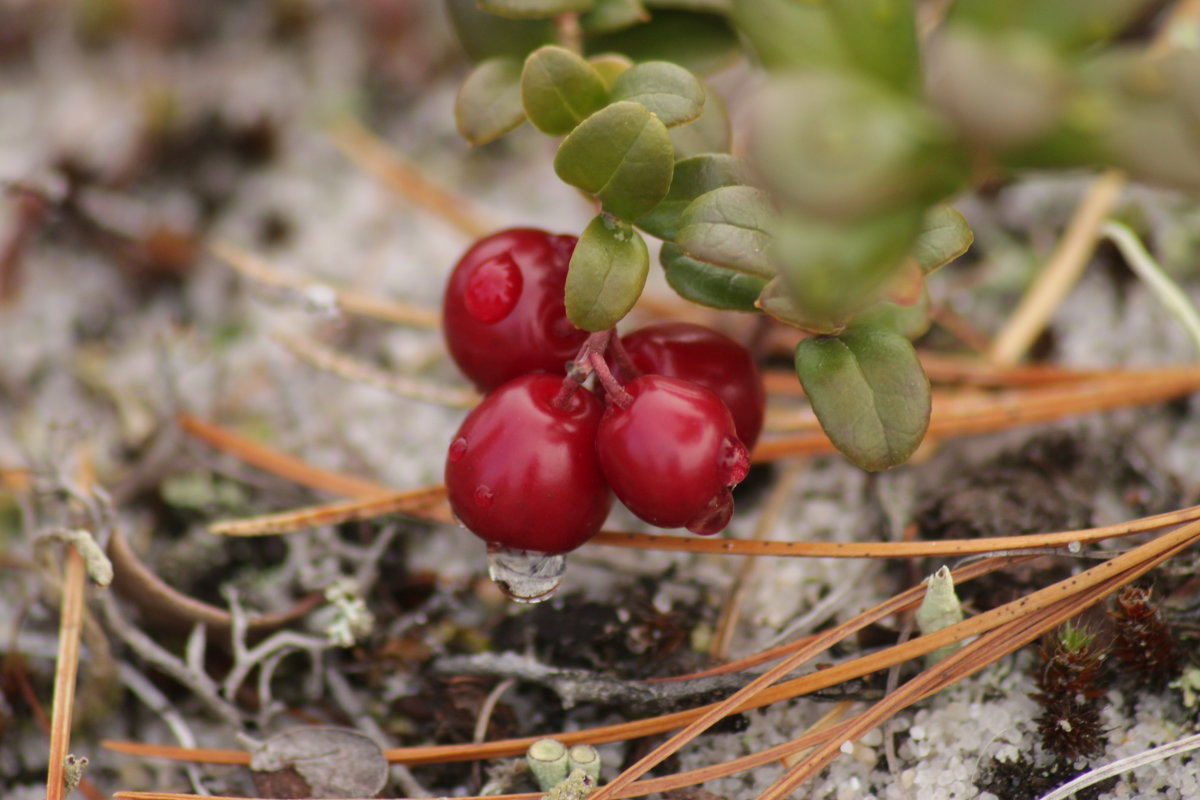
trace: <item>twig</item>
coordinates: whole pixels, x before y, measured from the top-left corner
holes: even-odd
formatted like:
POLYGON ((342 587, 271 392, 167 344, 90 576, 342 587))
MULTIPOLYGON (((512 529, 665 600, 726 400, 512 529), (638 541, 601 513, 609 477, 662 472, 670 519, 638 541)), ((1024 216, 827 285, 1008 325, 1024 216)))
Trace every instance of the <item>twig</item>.
POLYGON ((449 387, 414 380, 387 372, 361 360, 335 350, 307 337, 279 332, 272 335, 285 346, 295 356, 317 368, 353 382, 371 385, 403 398, 457 408, 472 408, 480 401, 480 395, 470 389, 449 387))
POLYGON ((413 203, 429 211, 454 226, 469 238, 474 239, 498 229, 499 225, 488 219, 463 197, 435 183, 356 120, 345 118, 332 125, 328 132, 334 144, 363 170, 413 203))
MULTIPOLYGON (((124 597, 157 619, 180 625, 203 625, 211 634, 222 635, 230 629, 231 619, 225 610, 193 598, 178 591, 156 574, 137 556, 120 526, 112 528, 108 550, 115 569, 117 589, 124 597)), ((313 594, 299 599, 289 608, 277 613, 256 615, 249 622, 251 632, 258 633, 273 630, 303 617, 320 603, 320 595, 313 594)))
POLYGON ((620 680, 584 669, 565 669, 544 665, 530 657, 511 652, 497 653, 484 652, 468 656, 452 656, 436 660, 433 665, 435 672, 452 675, 470 675, 522 680, 549 688, 557 694, 566 708, 582 703, 597 703, 651 712, 718 691, 726 691, 743 686, 746 680, 741 677, 722 676, 699 678, 693 681, 661 682, 620 680))

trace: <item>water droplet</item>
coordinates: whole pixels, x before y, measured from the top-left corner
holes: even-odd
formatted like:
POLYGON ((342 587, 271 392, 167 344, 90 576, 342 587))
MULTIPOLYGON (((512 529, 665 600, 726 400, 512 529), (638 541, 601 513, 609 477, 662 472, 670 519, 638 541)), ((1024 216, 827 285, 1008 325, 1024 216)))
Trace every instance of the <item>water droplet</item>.
POLYGON ((686 524, 687 530, 700 535, 712 535, 720 532, 727 527, 731 519, 734 506, 732 496, 728 489, 723 489, 711 498, 705 509, 686 524))
POLYGON ((498 322, 508 316, 516 306, 523 290, 523 277, 519 266, 505 253, 482 262, 473 270, 467 280, 463 295, 463 302, 468 313, 478 321, 487 324, 498 322))
POLYGON ((562 554, 551 555, 541 552, 509 548, 493 544, 488 546, 488 575, 508 598, 521 603, 537 603, 549 599, 558 589, 562 582, 566 566, 566 556, 562 554))
POLYGON ((485 509, 491 507, 494 501, 494 495, 491 489, 487 486, 482 484, 476 487, 474 494, 474 500, 477 506, 485 509))
POLYGON ((458 462, 465 454, 468 448, 468 444, 466 438, 460 436, 451 443, 448 454, 450 462, 458 462))

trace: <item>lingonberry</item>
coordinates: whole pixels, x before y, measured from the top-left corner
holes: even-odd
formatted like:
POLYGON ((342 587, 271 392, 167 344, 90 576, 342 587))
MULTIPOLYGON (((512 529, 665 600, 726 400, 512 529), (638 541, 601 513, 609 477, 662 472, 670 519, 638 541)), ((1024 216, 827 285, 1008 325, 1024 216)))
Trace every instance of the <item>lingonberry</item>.
POLYGON ((511 380, 489 394, 466 418, 449 446, 445 475, 450 504, 457 518, 470 530, 491 545, 555 555, 575 549, 599 530, 611 507, 611 495, 600 467, 594 443, 604 408, 589 391, 577 391, 564 397, 562 377, 536 372, 511 380))
POLYGON ((686 527, 695 533, 708 534, 722 531, 731 517, 733 505, 730 489, 744 478, 750 465, 746 449, 737 437, 732 416, 716 394, 698 384, 661 375, 645 374, 624 385, 630 399, 626 406, 610 401, 601 420, 596 442, 601 467, 616 496, 639 518, 662 527, 686 527))
POLYGON ((738 437, 748 450, 752 450, 761 432, 765 411, 765 392, 760 372, 749 352, 728 336, 704 326, 683 322, 667 322, 645 326, 620 339, 635 367, 644 372, 682 379, 698 384, 717 394, 729 410, 734 420, 738 437))
POLYGON ((555 235, 536 229, 508 229, 480 239, 461 258, 450 277, 443 300, 443 331, 450 354, 463 373, 482 391, 488 391, 517 376, 538 370, 562 374, 564 364, 573 357, 588 334, 572 325, 566 316, 563 299, 567 268, 577 239, 570 235, 555 235))

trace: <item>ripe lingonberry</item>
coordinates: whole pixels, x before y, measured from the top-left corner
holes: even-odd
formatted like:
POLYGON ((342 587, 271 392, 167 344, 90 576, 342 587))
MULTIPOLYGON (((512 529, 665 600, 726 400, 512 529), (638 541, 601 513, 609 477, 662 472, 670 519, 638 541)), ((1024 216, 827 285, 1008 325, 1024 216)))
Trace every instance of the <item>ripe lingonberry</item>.
POLYGON ((745 446, 738 440, 731 414, 716 394, 698 384, 661 375, 645 374, 624 386, 631 399, 626 406, 610 401, 601 421, 595 445, 603 471, 618 498, 638 517, 660 527, 686 527, 694 533, 709 534, 719 532, 728 524, 734 504, 729 490, 745 477, 750 464, 745 446))
POLYGON ((466 376, 482 391, 488 391, 517 376, 538 370, 562 374, 564 364, 573 357, 588 334, 570 323, 564 309, 564 291, 567 269, 577 238, 533 229, 508 229, 480 239, 461 258, 450 277, 443 301, 443 330, 450 355, 466 376))
POLYGON ((515 378, 489 394, 465 419, 449 448, 444 477, 454 515, 469 529, 489 544, 556 555, 575 549, 600 530, 611 506, 611 494, 601 471, 594 444, 603 407, 589 391, 562 396, 563 377, 536 373, 515 378))
POLYGON ((761 432, 765 411, 765 392, 761 376, 757 366, 747 350, 728 336, 704 326, 683 322, 667 322, 645 326, 620 339, 635 367, 644 372, 682 379, 698 384, 717 394, 729 410, 734 420, 738 437, 748 450, 752 450, 761 432))

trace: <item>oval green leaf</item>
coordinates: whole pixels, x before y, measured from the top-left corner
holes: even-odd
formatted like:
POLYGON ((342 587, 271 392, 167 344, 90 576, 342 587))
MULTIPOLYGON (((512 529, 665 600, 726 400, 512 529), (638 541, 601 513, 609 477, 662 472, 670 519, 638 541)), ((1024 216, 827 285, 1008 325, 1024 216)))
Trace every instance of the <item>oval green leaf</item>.
POLYGON ((839 69, 848 64, 849 58, 827 10, 821 3, 790 0, 733 0, 733 20, 742 34, 750 43, 762 64, 769 69, 806 68, 822 68, 839 69))
POLYGON ((845 320, 828 316, 821 316, 798 303, 792 291, 783 277, 779 276, 766 283, 755 303, 756 307, 772 317, 786 324, 814 334, 835 334, 841 332, 845 326, 845 320))
POLYGON ((535 19, 550 18, 565 13, 589 11, 592 7, 594 0, 475 0, 480 9, 496 15, 512 18, 525 19, 531 18, 535 19))
POLYGON ((520 78, 520 94, 525 113, 536 127, 543 132, 554 136, 567 134, 586 118, 605 105, 607 97, 606 84, 597 69, 572 51, 556 46, 544 46, 528 54, 520 78))
POLYGON ((592 220, 580 236, 570 261, 565 291, 566 315, 576 326, 589 331, 598 331, 610 328, 626 315, 640 296, 648 274, 649 256, 645 241, 638 232, 629 225, 603 213, 592 220))
POLYGON ((768 194, 751 186, 726 186, 701 195, 686 208, 679 220, 676 241, 685 252, 697 259, 768 279, 774 276, 776 271, 770 253, 776 216, 768 194))
POLYGON ((675 292, 685 299, 715 309, 751 312, 757 311, 756 300, 766 284, 764 279, 731 270, 694 259, 685 254, 675 245, 668 242, 663 244, 660 254, 660 262, 664 265, 666 281, 675 292))
POLYGON ((790 216, 777 227, 774 243, 775 258, 797 304, 807 318, 844 321, 847 316, 876 301, 889 280, 901 267, 915 240, 922 217, 922 209, 903 208, 899 211, 870 218, 854 224, 833 223, 797 214, 790 216))
POLYGON ((706 74, 727 65, 737 58, 741 50, 738 38, 724 15, 656 8, 647 22, 631 26, 611 34, 586 36, 584 43, 586 54, 591 55, 607 52, 620 52, 638 63, 650 61, 670 61, 698 74, 706 74))
POLYGON ((580 25, 585 32, 592 34, 600 34, 616 32, 635 24, 649 20, 650 16, 641 0, 595 0, 593 9, 580 16, 580 25))
POLYGON ((674 166, 673 150, 667 128, 641 104, 630 102, 618 102, 601 109, 579 125, 561 143, 554 160, 555 171, 562 180, 596 196, 605 210, 624 220, 634 220, 654 208, 666 195, 670 187, 674 166))
POLYGON ((685 68, 668 62, 657 61, 639 64, 621 74, 614 83, 610 95, 610 101, 630 101, 640 103, 653 113, 669 128, 695 120, 701 115, 705 100, 705 91, 699 80, 685 68))
POLYGON ((634 65, 630 60, 619 54, 604 54, 589 58, 588 62, 597 70, 607 89, 611 88, 617 77, 634 65))
POLYGON ((938 200, 965 184, 968 172, 965 154, 945 124, 923 104, 889 92, 851 73, 808 72, 775 81, 765 90, 756 112, 750 151, 765 181, 809 215, 848 221, 907 205, 938 200))
POLYGON ((729 152, 731 147, 732 129, 727 107, 721 95, 711 87, 706 86, 704 108, 699 118, 692 122, 669 129, 675 149, 675 156, 677 160, 706 153, 729 152))
POLYGON ((872 471, 890 468, 906 461, 921 442, 927 429, 931 410, 930 386, 911 343, 901 335, 887 330, 862 328, 834 337, 821 336, 804 340, 797 347, 795 357, 796 372, 823 429, 838 450, 859 467, 872 471))
POLYGON ((962 214, 947 205, 935 205, 928 210, 922 219, 921 228, 913 245, 910 254, 920 267, 923 274, 929 274, 965 253, 973 242, 973 233, 962 214))
POLYGON ((480 145, 492 141, 520 125, 526 118, 520 95, 521 64, 516 58, 498 57, 482 61, 476 66, 460 86, 455 103, 455 117, 458 130, 472 145, 480 145))
POLYGON ((902 304, 889 300, 881 300, 855 316, 849 324, 849 328, 883 328, 893 331, 911 341, 923 335, 931 326, 931 301, 927 290, 923 286, 920 295, 914 303, 902 304))
POLYGON ((747 178, 747 171, 743 162, 733 156, 717 153, 710 153, 676 161, 672 183, 667 195, 652 211, 636 220, 636 226, 663 240, 674 241, 681 216, 686 208, 698 197, 718 188, 740 184, 747 178))
POLYGON ((508 56, 523 59, 527 54, 541 45, 553 42, 555 37, 555 27, 552 20, 517 20, 500 18, 479 9, 474 0, 446 0, 446 7, 450 20, 460 42, 472 61, 479 62, 492 57, 508 56))

